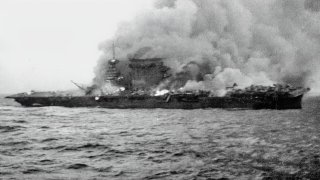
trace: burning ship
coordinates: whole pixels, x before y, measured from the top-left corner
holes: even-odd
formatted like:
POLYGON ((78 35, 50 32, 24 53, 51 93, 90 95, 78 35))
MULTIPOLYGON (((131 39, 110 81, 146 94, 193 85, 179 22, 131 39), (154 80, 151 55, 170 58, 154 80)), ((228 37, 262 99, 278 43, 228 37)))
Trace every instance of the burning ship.
POLYGON ((210 91, 198 90, 194 91, 170 90, 164 89, 155 91, 154 89, 163 82, 171 78, 170 68, 166 66, 161 58, 141 59, 131 58, 127 64, 123 65, 128 71, 123 75, 119 70, 119 60, 114 58, 108 61, 108 67, 105 73, 105 83, 109 88, 109 92, 99 85, 95 85, 88 87, 83 87, 75 83, 74 84, 80 88, 83 93, 82 95, 77 95, 65 93, 49 92, 40 92, 22 93, 6 97, 12 99, 24 106, 28 107, 51 106, 78 107, 90 107, 113 108, 155 108, 178 109, 218 108, 262 109, 298 109, 302 108, 301 102, 304 95, 310 88, 294 87, 287 85, 276 84, 272 86, 257 86, 253 85, 249 87, 240 89, 236 83, 231 87, 226 87, 226 93, 222 96, 218 96, 210 91), (110 86, 112 90, 110 93, 110 86))

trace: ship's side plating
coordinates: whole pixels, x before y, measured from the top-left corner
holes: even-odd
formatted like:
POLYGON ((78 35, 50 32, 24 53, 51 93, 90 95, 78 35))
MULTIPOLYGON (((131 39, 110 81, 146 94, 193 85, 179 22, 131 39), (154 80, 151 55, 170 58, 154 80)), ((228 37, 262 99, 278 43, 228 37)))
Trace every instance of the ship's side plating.
POLYGON ((263 98, 241 97, 210 97, 181 94, 175 94, 173 95, 156 96, 142 95, 120 96, 73 96, 31 97, 14 97, 15 100, 21 104, 28 107, 41 106, 53 106, 76 107, 91 107, 114 108, 124 109, 129 108, 147 108, 145 109, 154 108, 177 109, 188 109, 211 108, 230 108, 253 109, 300 109, 303 95, 292 97, 287 96, 275 98, 271 97, 263 98))

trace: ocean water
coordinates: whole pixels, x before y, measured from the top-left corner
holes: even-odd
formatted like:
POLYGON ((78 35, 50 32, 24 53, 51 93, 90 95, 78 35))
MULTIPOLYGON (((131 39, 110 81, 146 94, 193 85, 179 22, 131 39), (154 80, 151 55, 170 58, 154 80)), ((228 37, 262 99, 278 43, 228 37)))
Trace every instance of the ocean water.
POLYGON ((320 98, 315 97, 304 99, 302 110, 243 110, 209 109, 192 110, 134 109, 123 110, 94 108, 71 108, 55 107, 25 108, 12 101, 1 97, 0 102, 0 179, 201 179, 320 179, 320 98))

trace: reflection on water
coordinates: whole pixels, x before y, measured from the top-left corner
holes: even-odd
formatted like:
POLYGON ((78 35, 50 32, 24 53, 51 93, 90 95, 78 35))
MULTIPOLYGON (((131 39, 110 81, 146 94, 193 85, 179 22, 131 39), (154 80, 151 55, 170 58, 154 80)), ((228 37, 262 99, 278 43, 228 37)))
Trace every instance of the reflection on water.
POLYGON ((280 179, 291 178, 320 179, 320 112, 318 112, 320 105, 320 98, 305 99, 303 110, 288 110, 284 111, 266 110, 252 111, 211 109, 203 110, 123 110, 92 108, 66 108, 58 107, 24 108, 14 103, 10 100, 0 99, 0 177, 23 179, 67 179, 71 178, 88 179, 221 179, 280 179))

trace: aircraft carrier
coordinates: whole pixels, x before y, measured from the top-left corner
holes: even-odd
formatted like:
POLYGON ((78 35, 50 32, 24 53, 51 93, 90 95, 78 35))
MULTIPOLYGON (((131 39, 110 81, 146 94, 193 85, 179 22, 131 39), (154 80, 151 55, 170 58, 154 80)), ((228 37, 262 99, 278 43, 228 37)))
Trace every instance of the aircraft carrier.
POLYGON ((109 60, 107 69, 105 73, 105 83, 114 88, 113 92, 105 92, 101 85, 95 85, 88 87, 83 87, 75 83, 74 84, 80 88, 83 94, 78 95, 66 92, 38 92, 22 93, 9 96, 6 98, 11 98, 22 105, 28 107, 53 106, 76 107, 87 107, 118 108, 122 109, 131 108, 146 108, 187 109, 210 108, 227 108, 250 109, 298 109, 302 108, 302 99, 304 94, 311 89, 300 87, 293 87, 289 85, 284 85, 276 84, 272 86, 264 86, 254 85, 241 89, 237 88, 237 83, 230 87, 225 87, 226 93, 222 96, 217 96, 210 91, 206 91, 198 90, 194 91, 168 90, 165 89, 157 92, 152 91, 152 89, 167 79, 171 79, 170 68, 166 67, 161 58, 143 59, 130 59, 126 65, 127 71, 123 74, 119 71, 118 66, 119 61, 114 58, 109 60))

